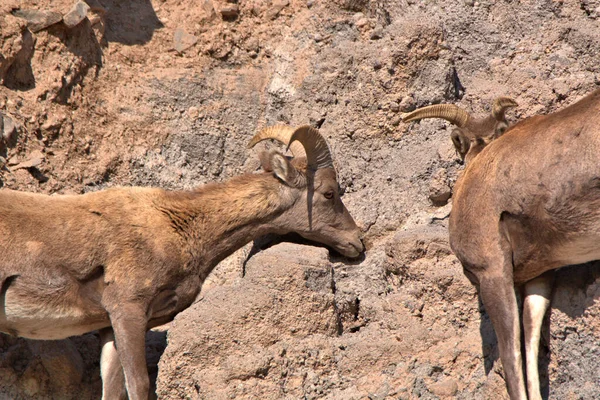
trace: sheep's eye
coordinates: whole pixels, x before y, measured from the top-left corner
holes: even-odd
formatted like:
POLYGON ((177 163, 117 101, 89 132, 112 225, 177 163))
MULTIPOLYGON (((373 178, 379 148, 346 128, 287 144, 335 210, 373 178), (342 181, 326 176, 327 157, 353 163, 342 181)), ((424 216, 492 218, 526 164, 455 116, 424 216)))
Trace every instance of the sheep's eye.
POLYGON ((329 191, 325 193, 324 196, 327 199, 332 199, 334 197, 334 193, 333 191, 329 191))

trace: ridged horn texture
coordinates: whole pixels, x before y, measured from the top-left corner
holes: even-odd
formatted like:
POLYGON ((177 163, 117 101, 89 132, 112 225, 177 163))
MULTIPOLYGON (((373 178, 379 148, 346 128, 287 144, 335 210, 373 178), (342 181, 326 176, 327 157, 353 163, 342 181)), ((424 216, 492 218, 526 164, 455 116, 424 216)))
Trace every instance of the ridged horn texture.
POLYGON ((312 169, 315 170, 323 168, 334 168, 333 160, 329 149, 325 139, 319 132, 318 130, 310 126, 305 126, 307 125, 296 128, 290 140, 290 145, 297 141, 302 144, 306 151, 307 161, 307 166, 312 169))
POLYGON ((453 104, 439 104, 437 105, 433 105, 420 108, 412 112, 404 114, 402 116, 403 121, 406 122, 428 118, 442 118, 461 128, 465 126, 471 118, 468 112, 453 104))
POLYGON ((506 97, 499 97, 494 100, 492 111, 492 114, 495 119, 500 121, 504 119, 504 114, 506 109, 512 107, 516 107, 519 105, 513 99, 506 97))
POLYGON ((289 148, 295 158, 306 156, 306 151, 300 142, 294 142, 293 144, 291 140, 295 130, 294 128, 284 125, 274 125, 276 126, 267 127, 263 129, 252 138, 247 147, 252 149, 255 145, 264 140, 271 139, 277 140, 289 148))

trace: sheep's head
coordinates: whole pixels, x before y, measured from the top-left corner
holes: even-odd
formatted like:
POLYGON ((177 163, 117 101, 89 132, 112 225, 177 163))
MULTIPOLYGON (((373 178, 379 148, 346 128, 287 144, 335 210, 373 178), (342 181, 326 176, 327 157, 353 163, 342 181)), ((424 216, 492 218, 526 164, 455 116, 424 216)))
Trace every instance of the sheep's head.
POLYGON ((262 140, 274 139, 288 146, 294 156, 292 160, 277 151, 265 153, 261 156, 261 162, 265 170, 272 173, 282 184, 281 196, 292 205, 279 217, 278 224, 282 227, 282 231, 295 232, 308 239, 320 242, 332 247, 342 254, 349 257, 357 257, 364 249, 360 236, 360 231, 341 200, 339 188, 332 158, 326 142, 318 130, 308 126, 294 128, 279 125, 263 129, 249 142, 250 149, 262 140))
POLYGON ((488 144, 502 135, 509 127, 505 114, 506 109, 518 106, 515 101, 506 97, 499 97, 494 101, 491 115, 483 118, 474 118, 466 111, 453 104, 442 104, 429 106, 421 108, 409 113, 402 115, 403 122, 408 122, 428 118, 441 118, 450 122, 457 127, 451 132, 451 138, 455 148, 463 160, 467 163, 477 155, 488 144))

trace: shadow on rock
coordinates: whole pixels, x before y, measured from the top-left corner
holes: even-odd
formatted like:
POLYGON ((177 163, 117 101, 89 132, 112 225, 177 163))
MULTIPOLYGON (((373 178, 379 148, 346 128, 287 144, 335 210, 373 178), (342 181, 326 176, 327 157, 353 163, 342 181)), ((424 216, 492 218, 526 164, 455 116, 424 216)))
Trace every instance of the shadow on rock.
POLYGON ((487 376, 491 372, 495 362, 499 359, 499 354, 497 344, 497 338, 490 319, 486 312, 480 296, 478 296, 479 309, 480 315, 480 333, 482 340, 482 354, 484 358, 484 363, 485 373, 487 376))
POLYGON ((146 336, 146 352, 147 364, 151 387, 150 393, 154 394, 156 391, 156 382, 158 374, 158 363, 167 346, 167 331, 150 330, 146 336))
POLYGON ((32 68, 31 63, 35 47, 35 40, 32 34, 29 30, 24 30, 22 33, 22 44, 21 48, 16 55, 14 60, 7 69, 3 81, 3 85, 12 90, 26 91, 35 88, 35 79, 32 68))
POLYGON ((581 398, 596 398, 596 384, 588 387, 587 383, 597 381, 598 362, 600 350, 597 345, 597 326, 598 304, 597 300, 600 296, 600 262, 596 261, 587 264, 565 267, 556 272, 554 291, 549 313, 546 317, 542 332, 542 344, 540 350, 540 369, 542 377, 542 394, 544 398, 565 398, 575 393, 581 398), (566 366, 555 375, 556 363, 566 366), (552 372, 552 384, 549 383, 548 370, 552 372), (551 356, 555 357, 556 361, 552 362, 551 356))
POLYGON ((62 85, 55 96, 55 100, 61 104, 67 104, 73 91, 74 87, 81 84, 91 68, 96 68, 95 75, 97 77, 102 66, 102 51, 101 46, 96 37, 89 21, 86 19, 74 27, 69 29, 64 24, 57 24, 49 28, 48 32, 59 39, 71 53, 79 59, 76 67, 69 70, 62 80, 62 85))
POLYGON ((329 261, 333 263, 338 262, 342 262, 348 265, 360 265, 366 258, 366 252, 364 251, 356 258, 347 258, 332 248, 321 243, 309 240, 296 233, 291 233, 283 235, 269 234, 254 241, 251 249, 244 263, 244 269, 247 262, 252 256, 263 250, 265 250, 278 244, 283 242, 314 246, 329 249, 329 261))
POLYGON ((116 42, 128 45, 138 45, 147 43, 151 40, 155 30, 164 27, 158 18, 149 0, 137 0, 124 2, 119 0, 104 0, 102 4, 106 7, 107 11, 106 16, 106 22, 105 39, 109 42, 116 42))
POLYGON ((596 261, 590 263, 562 268, 556 272, 556 282, 552 299, 551 308, 558 309, 572 318, 577 318, 583 316, 587 308, 594 304, 596 299, 600 296, 600 282, 597 281, 600 277, 600 262, 596 261))

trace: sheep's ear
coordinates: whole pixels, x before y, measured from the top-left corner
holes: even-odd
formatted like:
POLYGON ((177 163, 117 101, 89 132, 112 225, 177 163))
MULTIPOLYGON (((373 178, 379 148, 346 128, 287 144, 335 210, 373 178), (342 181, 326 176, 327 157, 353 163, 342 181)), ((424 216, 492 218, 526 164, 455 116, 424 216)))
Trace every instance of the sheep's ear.
POLYGON ((470 148, 470 143, 468 139, 463 135, 461 129, 454 129, 451 134, 451 138, 455 148, 461 157, 463 161, 470 148))
POLYGON ((497 138, 498 138, 503 135, 508 128, 508 124, 506 122, 502 121, 501 121, 496 124, 494 135, 494 139, 497 138))
POLYGON ((303 176, 290 162, 285 156, 278 152, 274 152, 270 158, 270 165, 271 169, 275 176, 289 186, 294 187, 299 187, 303 185, 305 181, 303 176))

